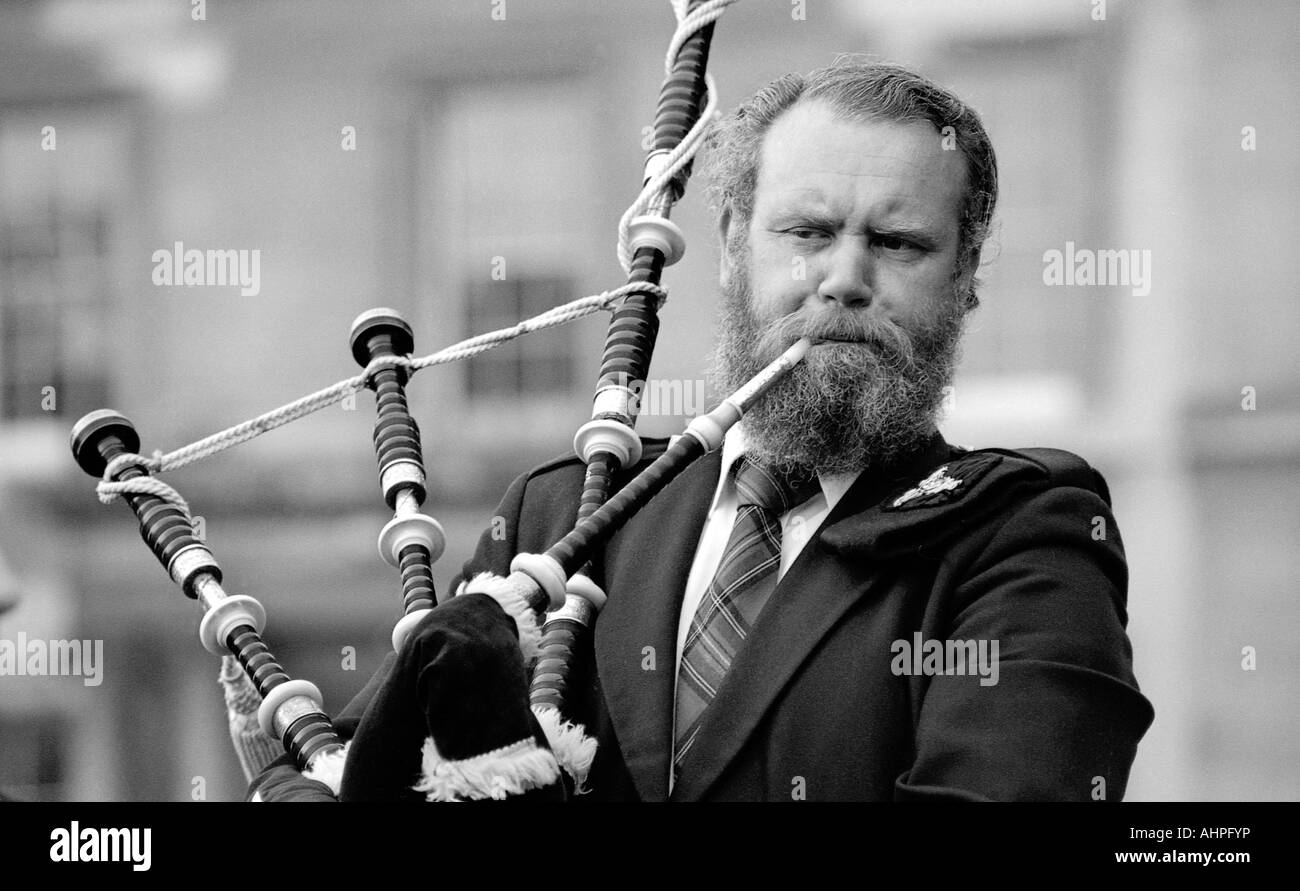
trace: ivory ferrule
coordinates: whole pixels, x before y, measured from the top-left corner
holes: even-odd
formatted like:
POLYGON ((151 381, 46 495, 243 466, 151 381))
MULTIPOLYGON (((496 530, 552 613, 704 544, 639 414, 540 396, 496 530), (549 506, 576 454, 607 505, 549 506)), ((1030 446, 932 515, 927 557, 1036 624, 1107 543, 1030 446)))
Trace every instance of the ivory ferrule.
POLYGON ((436 562, 445 551, 446 537, 444 531, 437 521, 423 513, 414 512, 396 516, 382 528, 378 541, 378 548, 382 558, 391 565, 400 568, 402 550, 410 545, 421 545, 428 551, 430 564, 436 562))
POLYGON ((602 609, 607 599, 606 592, 585 573, 579 572, 570 577, 566 585, 566 607, 570 601, 575 596, 587 601, 596 612, 602 609))
POLYGON ((567 593, 567 579, 564 571, 559 562, 545 554, 527 553, 519 553, 513 559, 510 566, 511 573, 520 573, 530 578, 547 600, 546 610, 554 610, 563 606, 567 593))
MULTIPOLYGON (((593 398, 592 417, 596 419, 613 414, 628 420, 635 419, 639 406, 639 396, 631 387, 624 384, 608 384, 598 388, 593 398)), ((620 373, 619 378, 627 377, 620 373)))
POLYGON ((414 629, 432 610, 427 608, 413 610, 402 617, 395 625, 391 634, 391 642, 394 652, 400 652, 414 629))
POLYGON ((382 468, 379 475, 381 489, 387 501, 390 491, 399 490, 395 498, 404 490, 409 491, 415 487, 422 491, 426 485, 426 478, 423 469, 416 463, 407 459, 400 459, 389 463, 382 468))
POLYGON ((290 680, 276 686, 266 694, 258 712, 258 722, 263 732, 272 737, 279 739, 293 722, 304 715, 323 711, 323 698, 316 685, 304 680, 290 680))
POLYGON ((643 186, 659 175, 668 168, 668 158, 671 153, 669 149, 654 149, 647 155, 643 169, 643 186))
POLYGON ((688 425, 684 433, 698 440, 706 451, 713 451, 721 446, 726 433, 742 416, 742 412, 729 400, 725 400, 707 414, 696 416, 688 425))
POLYGON ((633 253, 644 246, 658 250, 664 257, 663 265, 667 267, 677 263, 684 255, 686 246, 685 237, 681 229, 666 217, 667 207, 659 209, 657 213, 650 213, 634 217, 629 224, 629 243, 633 253))
POLYGON ((256 599, 246 595, 225 596, 218 600, 206 611, 200 623, 199 634, 203 647, 215 655, 225 655, 230 651, 225 642, 232 631, 240 625, 247 625, 260 634, 266 625, 266 610, 256 599))
POLYGON ((217 565, 215 557, 203 543, 194 543, 183 548, 174 555, 167 568, 169 576, 189 595, 193 596, 194 587, 197 580, 196 574, 204 570, 209 570, 217 565))
POLYGON ((544 626, 548 626, 553 622, 564 620, 572 621, 584 627, 590 626, 597 613, 591 602, 584 597, 574 594, 567 594, 564 606, 547 614, 544 626))
POLYGON ((640 438, 633 428, 615 419, 607 418, 587 422, 576 432, 574 440, 574 450, 587 464, 599 453, 606 452, 615 456, 622 467, 632 467, 641 460, 642 446, 640 438))

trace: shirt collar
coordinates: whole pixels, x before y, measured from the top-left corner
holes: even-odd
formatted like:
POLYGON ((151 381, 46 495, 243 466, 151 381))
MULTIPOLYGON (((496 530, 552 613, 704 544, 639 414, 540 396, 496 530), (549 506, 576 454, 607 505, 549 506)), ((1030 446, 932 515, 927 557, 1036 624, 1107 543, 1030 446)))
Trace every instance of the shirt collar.
MULTIPOLYGON (((735 463, 746 453, 748 446, 742 420, 733 425, 726 433, 722 447, 722 459, 720 479, 710 510, 716 507, 718 501, 726 487, 733 486, 731 471, 735 463)), ((819 483, 829 511, 834 507, 856 480, 860 472, 850 472, 835 474, 818 474, 819 483)))

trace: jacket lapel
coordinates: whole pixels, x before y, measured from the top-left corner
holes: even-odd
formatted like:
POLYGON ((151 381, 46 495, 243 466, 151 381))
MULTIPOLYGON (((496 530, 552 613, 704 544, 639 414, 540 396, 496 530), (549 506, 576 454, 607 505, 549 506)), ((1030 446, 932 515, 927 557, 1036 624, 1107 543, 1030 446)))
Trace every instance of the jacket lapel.
POLYGON ((699 800, 741 750, 783 688, 821 640, 853 605, 873 592, 884 578, 881 568, 829 553, 819 542, 822 535, 834 527, 854 524, 858 515, 877 504, 904 483, 914 482, 950 457, 951 448, 938 434, 908 459, 889 470, 863 473, 838 503, 779 583, 729 670, 713 702, 706 709, 697 739, 683 763, 671 797, 675 800, 699 800))
POLYGON ((698 542, 715 491, 721 465, 720 450, 700 458, 645 506, 607 546, 605 562, 607 590, 612 593, 595 626, 595 657, 604 699, 627 768, 643 801, 667 801, 674 704, 676 645, 681 602, 698 542))

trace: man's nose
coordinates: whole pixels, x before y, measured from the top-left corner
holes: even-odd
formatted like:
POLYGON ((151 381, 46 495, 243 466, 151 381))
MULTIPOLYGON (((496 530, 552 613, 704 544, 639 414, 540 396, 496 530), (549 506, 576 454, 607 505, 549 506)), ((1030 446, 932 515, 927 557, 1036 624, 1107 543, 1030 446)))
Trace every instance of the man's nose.
POLYGON ((870 304, 873 298, 872 279, 872 260, 866 238, 842 237, 837 239, 824 258, 823 273, 817 294, 824 300, 835 301, 845 308, 864 308, 870 304))

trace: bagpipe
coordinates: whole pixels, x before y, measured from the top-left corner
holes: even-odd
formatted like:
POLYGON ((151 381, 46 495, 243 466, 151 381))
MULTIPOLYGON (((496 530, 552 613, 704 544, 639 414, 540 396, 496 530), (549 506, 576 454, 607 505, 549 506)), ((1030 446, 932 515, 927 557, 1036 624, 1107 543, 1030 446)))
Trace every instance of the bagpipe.
POLYGON ((232 735, 249 779, 274 756, 275 739, 299 771, 342 799, 422 796, 428 800, 502 798, 556 786, 564 772, 570 789, 580 789, 596 745, 566 715, 575 660, 606 599, 587 566, 609 538, 695 459, 720 446, 727 429, 806 354, 811 344, 805 337, 710 412, 695 417, 661 455, 615 492, 614 479, 641 461, 642 445, 635 428, 639 399, 630 384, 647 379, 664 299, 661 272, 682 256, 686 239, 668 216, 684 190, 717 100, 707 69, 714 22, 734 0, 673 0, 678 26, 671 39, 640 194, 619 223, 619 258, 628 276, 623 287, 562 305, 507 329, 483 334, 417 359, 412 328, 395 312, 384 307, 363 312, 352 325, 349 348, 363 373, 170 453, 140 454, 140 437, 128 418, 107 408, 82 417, 71 431, 70 446, 80 468, 101 480, 96 491, 105 504, 122 497, 137 517, 142 536, 172 580, 204 609, 198 633, 205 649, 224 657, 232 735), (392 649, 421 678, 417 688, 390 691, 407 699, 396 737, 390 727, 344 741, 327 715, 317 686, 289 676, 262 638, 266 612, 253 597, 227 593, 216 557, 195 533, 187 501, 154 474, 184 466, 342 400, 365 387, 374 392, 377 415, 373 435, 381 494, 393 515, 378 535, 381 556, 400 572, 404 612, 392 630, 392 649), (515 555, 507 577, 480 575, 439 606, 431 570, 446 546, 442 527, 421 509, 429 495, 419 427, 409 410, 405 388, 416 370, 473 356, 527 333, 564 323, 605 308, 612 311, 590 418, 575 434, 574 448, 587 467, 574 528, 544 553, 515 555), (382 779, 356 765, 390 756, 383 746, 409 743, 414 733, 425 738, 419 784, 410 785, 410 753, 396 758, 382 779))

